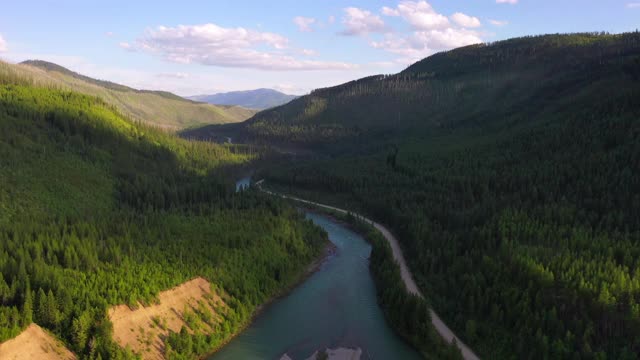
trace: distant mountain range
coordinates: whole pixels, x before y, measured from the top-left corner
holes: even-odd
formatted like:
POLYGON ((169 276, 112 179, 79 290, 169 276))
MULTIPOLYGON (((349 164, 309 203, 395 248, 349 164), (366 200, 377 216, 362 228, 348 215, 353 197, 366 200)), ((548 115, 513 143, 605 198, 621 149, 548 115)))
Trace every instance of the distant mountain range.
POLYGON ((188 99, 216 105, 239 106, 251 109, 262 110, 282 105, 287 103, 297 98, 299 96, 285 94, 276 90, 263 88, 254 90, 227 92, 208 95, 200 95, 188 97, 188 99))

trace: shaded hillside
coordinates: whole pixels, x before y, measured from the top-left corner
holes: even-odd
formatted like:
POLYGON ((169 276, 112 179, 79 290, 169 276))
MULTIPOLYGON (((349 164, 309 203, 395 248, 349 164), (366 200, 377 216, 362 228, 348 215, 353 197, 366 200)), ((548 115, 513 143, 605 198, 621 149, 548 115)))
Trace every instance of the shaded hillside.
POLYGON ((239 91, 221 93, 210 95, 201 95, 189 97, 192 100, 218 105, 224 105, 239 106, 250 109, 262 110, 285 104, 298 97, 299 96, 285 94, 281 92, 271 89, 255 89, 257 90, 239 91))
POLYGON ((165 356, 175 358, 199 358, 225 342, 249 322, 257 307, 293 283, 326 243, 326 235, 296 211, 282 202, 251 191, 236 193, 231 179, 241 166, 255 158, 256 154, 243 146, 224 146, 201 142, 188 142, 162 130, 129 120, 100 98, 70 91, 30 85, 34 79, 0 73, 0 342, 14 337, 34 322, 62 339, 67 347, 83 359, 132 359, 140 357, 114 343, 107 309, 114 305, 153 304, 161 291, 201 276, 212 284, 211 290, 229 306, 213 318, 210 311, 184 313, 188 327, 168 332, 165 356))
POLYGON ((135 120, 170 129, 183 129, 189 127, 211 124, 229 123, 242 121, 253 115, 254 111, 238 107, 223 107, 193 102, 170 93, 161 91, 138 90, 110 82, 94 79, 78 74, 58 65, 43 61, 34 60, 15 65, 0 62, 0 74, 7 76, 17 76, 21 78, 30 78, 31 83, 76 91, 88 95, 99 96, 109 104, 116 107, 119 111, 135 120))
MULTIPOLYGON (((554 35, 507 40, 493 44, 471 46, 436 55, 415 64, 398 75, 373 77, 315 92, 288 105, 260 113, 246 124, 245 131, 260 142, 294 142, 314 149, 322 158, 303 162, 296 158, 261 172, 267 182, 309 198, 359 210, 388 225, 398 234, 417 282, 440 314, 483 359, 638 359, 640 345, 640 195, 640 33, 616 35, 596 34, 554 35)), ((393 320, 400 326, 406 323, 401 317, 393 320)))
POLYGON ((245 135, 262 140, 308 143, 324 143, 343 138, 353 138, 365 133, 381 132, 387 136, 392 132, 468 127, 501 128, 515 122, 525 122, 546 112, 561 111, 571 102, 584 101, 588 103, 611 101, 613 96, 639 80, 638 61, 640 34, 632 33, 619 35, 584 34, 537 36, 471 46, 437 54, 413 65, 399 74, 386 76, 373 76, 330 88, 316 90, 283 106, 261 112, 244 125, 245 135))

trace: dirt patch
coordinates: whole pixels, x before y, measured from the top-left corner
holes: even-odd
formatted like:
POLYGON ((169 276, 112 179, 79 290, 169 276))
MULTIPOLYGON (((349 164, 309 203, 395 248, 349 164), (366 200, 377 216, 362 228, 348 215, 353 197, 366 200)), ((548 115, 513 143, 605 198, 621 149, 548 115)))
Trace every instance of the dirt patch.
POLYGON ((218 313, 220 309, 226 306, 222 299, 212 291, 210 283, 202 278, 196 278, 159 294, 159 303, 145 307, 141 306, 133 310, 126 305, 115 306, 108 310, 109 318, 113 324, 113 339, 124 348, 128 347, 145 359, 164 359, 164 340, 170 331, 179 332, 183 326, 187 327, 191 333, 195 331, 206 333, 213 331, 211 326, 220 320, 218 313))
POLYGON ((16 337, 1 344, 0 345, 0 359, 7 360, 29 360, 33 359, 46 360, 75 360, 76 356, 66 348, 64 344, 35 324, 32 324, 16 337))

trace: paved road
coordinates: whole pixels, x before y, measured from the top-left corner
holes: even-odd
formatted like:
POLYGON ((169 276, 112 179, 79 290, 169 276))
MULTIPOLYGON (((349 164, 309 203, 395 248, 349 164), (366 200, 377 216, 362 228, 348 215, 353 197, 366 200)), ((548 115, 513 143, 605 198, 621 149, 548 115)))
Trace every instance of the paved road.
MULTIPOLYGON (((370 219, 358 214, 352 213, 361 219, 371 224, 382 233, 389 243, 392 249, 394 258, 399 264, 402 278, 408 291, 421 297, 423 296, 416 284, 404 258, 401 248, 397 239, 386 227, 370 219)), ((451 343, 454 338, 465 360, 479 360, 478 356, 454 334, 452 330, 443 322, 436 312, 430 309, 431 316, 433 325, 438 332, 446 341, 451 343)), ((259 186, 265 181, 261 180, 255 183, 263 192, 273 195, 303 203, 309 204, 336 211, 342 213, 349 213, 346 210, 327 205, 314 202, 265 190, 259 186)))

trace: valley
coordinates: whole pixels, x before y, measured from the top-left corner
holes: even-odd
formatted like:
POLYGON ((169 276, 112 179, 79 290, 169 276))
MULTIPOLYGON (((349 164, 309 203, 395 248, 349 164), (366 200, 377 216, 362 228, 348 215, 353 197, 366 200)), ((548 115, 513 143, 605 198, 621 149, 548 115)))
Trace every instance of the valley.
MULTIPOLYGON (((399 239, 417 284, 446 323, 482 358, 635 358, 638 348, 635 254, 638 250, 638 230, 633 215, 639 211, 636 193, 640 182, 631 169, 638 168, 638 86, 636 73, 640 51, 638 33, 614 35, 598 34, 553 35, 516 39, 458 49, 429 57, 397 75, 364 79, 332 88, 318 90, 287 105, 261 113, 240 126, 237 135, 260 142, 289 142, 314 151, 308 156, 283 156, 279 165, 262 169, 256 176, 264 178, 271 188, 305 199, 357 212, 389 226, 399 239), (392 113, 397 121, 386 121, 392 113)), ((390 321, 403 324, 402 317, 390 321)))
MULTIPOLYGON (((54 15, 67 19, 33 31, 7 31, 3 26, 22 27, 0 14, 0 55, 0 91, 0 359, 177 360, 564 359, 640 359, 640 53, 640 32, 631 30, 625 17, 640 6, 630 2, 616 17, 625 31, 560 33, 568 28, 548 21, 549 34, 529 36, 531 25, 518 29, 505 16, 536 6, 515 0, 463 5, 475 12, 482 6, 492 18, 470 16, 455 10, 462 5, 408 0, 370 10, 340 0, 338 9, 321 2, 306 7, 327 11, 323 18, 302 16, 301 7, 274 2, 250 12, 214 9, 208 4, 182 7, 172 4, 173 13, 159 13, 169 4, 123 4, 122 22, 103 23, 117 8, 96 4, 95 15, 79 4, 35 4, 33 22, 48 22, 54 15), (188 25, 197 19, 217 16, 225 22, 188 25), (240 20, 257 24, 252 28, 230 25, 240 20), (288 38, 276 32, 298 30, 288 38), (149 19, 168 21, 151 27, 149 19), (225 92, 211 89, 257 89, 225 92), (65 11, 84 16, 65 18, 65 11)), ((586 16, 593 3, 571 10, 586 16)), ((12 2, 7 13, 24 6, 12 2)))
MULTIPOLYGON (((394 235, 384 226, 358 214, 351 213, 346 210, 327 205, 277 193, 267 190, 260 190, 272 195, 320 208, 343 214, 349 214, 361 221, 374 227, 388 242, 393 254, 393 258, 399 266, 401 278, 408 293, 423 297, 413 278, 412 274, 408 268, 398 241, 394 235)), ((433 326, 440 336, 449 343, 455 343, 460 349, 462 357, 466 360, 475 360, 479 359, 447 326, 431 308, 429 312, 433 326)), ((264 180, 257 181, 255 186, 263 187, 264 180)))
POLYGON ((306 359, 316 351, 328 348, 359 348, 362 354, 356 358, 366 359, 385 358, 398 356, 404 359, 419 359, 418 353, 403 342, 386 324, 382 313, 376 304, 374 283, 368 270, 368 255, 372 248, 363 238, 336 220, 313 211, 306 211, 306 217, 328 232, 330 241, 336 246, 335 252, 326 259, 317 272, 289 294, 269 305, 244 332, 209 359, 213 360, 236 359, 261 359, 270 358, 279 359, 285 355, 293 359, 306 359))
POLYGON ((34 322, 61 340, 78 358, 136 358, 145 353, 142 348, 122 347, 116 342, 116 320, 108 318, 108 308, 124 304, 133 310, 142 304, 145 308, 163 299, 161 292, 198 277, 208 280, 227 305, 223 319, 210 325, 212 331, 196 332, 196 327, 211 320, 206 311, 191 313, 192 321, 161 339, 166 346, 162 357, 200 357, 214 350, 245 326, 259 306, 296 281, 304 268, 322 252, 327 236, 284 203, 253 194, 236 194, 228 180, 253 156, 247 147, 185 141, 170 133, 129 120, 98 98, 67 91, 29 85, 29 81, 8 77, 0 80, 0 150, 2 154, 0 184, 0 343, 15 338, 34 322))

